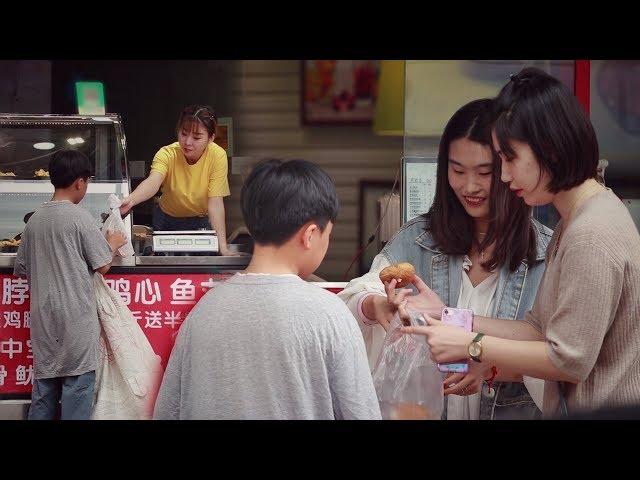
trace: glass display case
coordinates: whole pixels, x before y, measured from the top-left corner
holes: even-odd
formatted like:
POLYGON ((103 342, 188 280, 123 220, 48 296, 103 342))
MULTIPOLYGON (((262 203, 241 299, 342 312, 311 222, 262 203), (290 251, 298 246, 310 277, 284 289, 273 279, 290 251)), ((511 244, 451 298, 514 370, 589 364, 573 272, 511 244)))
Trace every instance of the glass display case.
MULTIPOLYGON (((52 155, 62 149, 76 149, 87 155, 94 167, 94 177, 89 184, 86 195, 80 205, 90 212, 98 225, 102 224, 103 214, 108 213, 107 199, 111 193, 121 197, 129 195, 130 187, 126 158, 126 140, 119 115, 113 114, 97 117, 54 115, 34 115, 0 114, 0 239, 5 241, 0 255, 15 255, 16 248, 6 247, 6 241, 14 239, 23 231, 29 215, 43 203, 50 200, 54 190, 48 175, 48 164, 52 155)), ((124 221, 130 232, 131 226, 130 215, 124 221)))

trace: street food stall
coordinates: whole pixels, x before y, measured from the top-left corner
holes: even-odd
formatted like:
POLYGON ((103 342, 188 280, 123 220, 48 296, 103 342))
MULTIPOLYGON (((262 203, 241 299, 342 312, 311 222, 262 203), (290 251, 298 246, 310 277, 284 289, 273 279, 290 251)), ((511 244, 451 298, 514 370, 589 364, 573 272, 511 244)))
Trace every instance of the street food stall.
MULTIPOLYGON (((86 154, 94 164, 94 176, 80 205, 90 212, 99 227, 109 214, 108 199, 112 193, 122 199, 131 192, 127 161, 126 140, 121 118, 116 114, 92 117, 85 116, 1 114, 0 120, 0 282, 2 289, 0 308, 0 400, 24 400, 29 398, 33 380, 33 359, 30 337, 29 288, 27 280, 11 275, 21 235, 30 216, 42 203, 50 200, 54 190, 49 180, 47 169, 51 155, 60 149, 75 148, 86 154)), ((123 220, 135 248, 135 255, 130 257, 116 257, 106 278, 109 285, 118 292, 137 320, 165 367, 178 329, 192 308, 207 291, 248 265, 252 248, 251 242, 231 244, 231 249, 244 254, 240 256, 222 256, 218 254, 218 243, 215 230, 156 232, 146 225, 135 225, 132 213, 123 220)), ((339 291, 343 284, 317 283, 331 291, 339 291)))

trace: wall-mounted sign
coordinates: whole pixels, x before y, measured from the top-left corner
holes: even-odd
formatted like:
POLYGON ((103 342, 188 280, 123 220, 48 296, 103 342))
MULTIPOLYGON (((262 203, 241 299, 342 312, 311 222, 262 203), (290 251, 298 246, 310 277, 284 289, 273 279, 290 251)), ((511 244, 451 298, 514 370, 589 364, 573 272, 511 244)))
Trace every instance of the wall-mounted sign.
POLYGON ((424 213, 428 212, 433 202, 435 196, 437 167, 437 157, 404 157, 402 160, 402 220, 403 224, 412 219, 424 213))
POLYGON ((76 94, 76 100, 79 115, 103 115, 106 113, 104 87, 102 82, 75 82, 76 94))

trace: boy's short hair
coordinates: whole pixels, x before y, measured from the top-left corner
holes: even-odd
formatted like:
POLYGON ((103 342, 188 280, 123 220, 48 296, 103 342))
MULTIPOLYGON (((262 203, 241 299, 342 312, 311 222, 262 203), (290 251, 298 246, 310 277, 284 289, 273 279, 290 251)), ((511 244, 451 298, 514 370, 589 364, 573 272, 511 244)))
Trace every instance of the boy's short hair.
POLYGON ((260 244, 280 246, 292 237, 298 229, 308 222, 314 221, 322 232, 330 220, 334 222, 337 217, 339 206, 335 185, 327 173, 315 164, 299 159, 285 162, 275 159, 271 159, 262 162, 254 168, 244 183, 241 193, 242 211, 245 223, 255 242, 260 244))
POLYGON ((52 157, 49 163, 48 167, 50 179, 55 188, 66 188, 79 178, 88 179, 92 174, 92 166, 87 156, 78 150, 58 150, 52 157))

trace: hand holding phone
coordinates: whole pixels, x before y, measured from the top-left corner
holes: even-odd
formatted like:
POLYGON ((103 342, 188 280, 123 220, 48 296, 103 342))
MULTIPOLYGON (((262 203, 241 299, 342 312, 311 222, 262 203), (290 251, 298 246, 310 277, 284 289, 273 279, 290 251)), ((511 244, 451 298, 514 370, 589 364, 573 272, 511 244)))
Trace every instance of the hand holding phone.
MULTIPOLYGON (((462 309, 450 307, 445 307, 442 312, 441 319, 442 323, 445 324, 461 327, 470 332, 472 331, 473 323, 473 311, 469 309, 462 309)), ((438 369, 442 372, 468 373, 468 358, 460 361, 441 364, 438 364, 438 369)))

